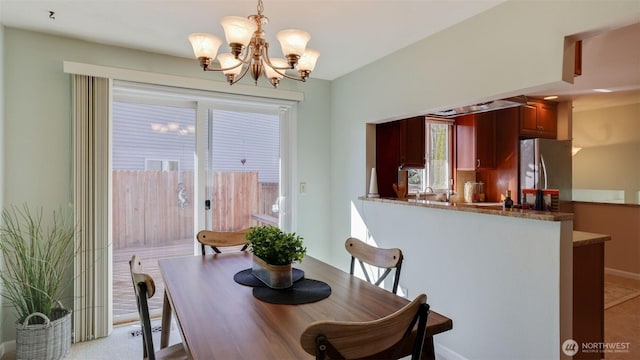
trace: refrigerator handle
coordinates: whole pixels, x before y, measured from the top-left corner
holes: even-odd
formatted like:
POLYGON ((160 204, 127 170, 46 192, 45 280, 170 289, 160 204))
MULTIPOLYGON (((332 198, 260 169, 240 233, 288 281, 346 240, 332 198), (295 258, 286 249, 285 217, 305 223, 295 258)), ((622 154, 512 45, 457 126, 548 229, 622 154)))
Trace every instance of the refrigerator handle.
POLYGON ((540 159, 542 170, 542 174, 544 177, 544 189, 547 189, 548 185, 547 171, 545 163, 544 158, 541 153, 540 158, 540 159))

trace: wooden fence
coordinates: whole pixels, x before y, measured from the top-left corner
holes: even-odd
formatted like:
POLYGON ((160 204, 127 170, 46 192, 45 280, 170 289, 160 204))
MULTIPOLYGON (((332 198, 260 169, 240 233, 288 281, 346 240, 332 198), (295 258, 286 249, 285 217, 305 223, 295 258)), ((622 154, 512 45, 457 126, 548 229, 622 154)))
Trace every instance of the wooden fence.
MULTIPOLYGON (((194 208, 192 203, 193 189, 193 172, 183 171, 180 179, 177 171, 114 170, 113 175, 113 243, 115 249, 121 248, 165 245, 186 238, 193 238, 194 208), (178 196, 180 187, 184 188, 182 194, 186 195, 187 203, 181 203, 178 196)), ((212 204, 213 230, 228 231, 256 225, 255 216, 270 219, 277 219, 271 208, 278 196, 278 183, 258 183, 258 172, 218 172, 213 175, 212 194, 212 204)))

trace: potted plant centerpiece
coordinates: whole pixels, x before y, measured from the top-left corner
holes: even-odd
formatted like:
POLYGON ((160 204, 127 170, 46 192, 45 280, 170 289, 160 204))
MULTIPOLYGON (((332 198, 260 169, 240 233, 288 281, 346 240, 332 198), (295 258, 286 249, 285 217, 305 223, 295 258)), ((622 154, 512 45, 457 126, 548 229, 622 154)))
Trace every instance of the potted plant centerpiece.
POLYGON ((253 259, 252 274, 268 286, 275 289, 284 289, 292 286, 292 263, 301 261, 304 257, 306 253, 306 248, 303 244, 303 238, 293 233, 285 233, 275 226, 269 225, 266 225, 252 228, 246 235, 247 241, 250 245, 250 249, 253 254, 253 259))
POLYGON ((64 273, 73 262, 74 253, 73 248, 75 229, 70 216, 63 215, 61 211, 53 213, 52 223, 48 226, 43 225, 42 209, 32 212, 27 205, 20 207, 10 207, 3 211, 0 226, 0 250, 3 261, 3 268, 0 272, 0 279, 2 283, 2 295, 15 308, 18 318, 16 325, 16 359, 40 359, 53 360, 63 358, 69 351, 71 344, 71 311, 63 307, 59 300, 65 285, 64 273))

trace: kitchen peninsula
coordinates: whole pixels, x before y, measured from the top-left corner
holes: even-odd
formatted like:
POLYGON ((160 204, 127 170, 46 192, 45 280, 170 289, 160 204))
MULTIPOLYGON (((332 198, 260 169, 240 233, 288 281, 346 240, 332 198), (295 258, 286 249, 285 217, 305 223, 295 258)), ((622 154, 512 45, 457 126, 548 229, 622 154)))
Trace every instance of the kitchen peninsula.
MULTIPOLYGON (((437 340, 444 349, 454 348, 465 358, 568 358, 561 350, 562 342, 573 337, 573 255, 574 247, 573 214, 567 213, 513 210, 504 212, 501 208, 381 198, 359 197, 354 203, 367 230, 377 245, 383 247, 399 247, 405 250, 401 288, 406 289, 409 295, 424 292, 434 310, 446 313, 457 321, 456 338, 469 339, 465 344, 451 342, 451 334, 444 334, 437 340), (490 330, 495 341, 478 343, 474 334, 490 330)), ((606 239, 583 239, 582 244, 602 242, 606 239)))

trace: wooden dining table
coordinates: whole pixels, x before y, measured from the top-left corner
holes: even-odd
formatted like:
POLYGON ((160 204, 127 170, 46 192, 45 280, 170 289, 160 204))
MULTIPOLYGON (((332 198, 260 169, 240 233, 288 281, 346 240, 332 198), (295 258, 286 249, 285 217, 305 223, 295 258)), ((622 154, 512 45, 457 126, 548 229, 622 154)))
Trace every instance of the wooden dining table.
MULTIPOLYGON (((303 270, 305 277, 327 283, 331 288, 331 295, 319 301, 298 305, 273 304, 259 300, 253 296, 252 287, 242 285, 234 281, 235 274, 252 266, 252 253, 238 251, 219 254, 161 259, 159 265, 165 284, 165 300, 163 308, 161 347, 168 346, 173 311, 185 348, 191 359, 313 359, 302 348, 299 341, 303 330, 311 323, 318 320, 364 321, 373 320, 390 314, 407 304, 409 300, 369 283, 310 256, 306 256, 300 264, 294 264, 294 268, 303 270)), ((428 319, 423 359, 433 358, 433 335, 452 329, 452 320, 431 310, 428 319)))

